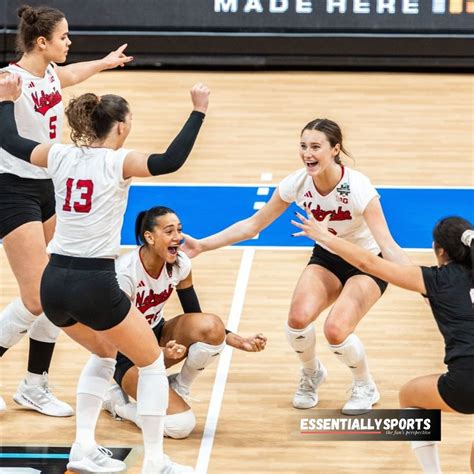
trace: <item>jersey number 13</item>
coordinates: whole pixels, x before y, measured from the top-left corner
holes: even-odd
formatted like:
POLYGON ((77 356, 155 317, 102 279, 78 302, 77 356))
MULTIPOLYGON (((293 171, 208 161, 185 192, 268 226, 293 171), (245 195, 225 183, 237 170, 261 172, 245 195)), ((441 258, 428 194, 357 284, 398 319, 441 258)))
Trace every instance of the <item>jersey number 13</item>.
POLYGON ((74 211, 80 213, 89 213, 91 210, 92 198, 94 187, 92 180, 87 180, 83 179, 75 180, 72 178, 68 178, 66 182, 66 196, 65 201, 62 208, 63 211, 70 212, 74 211), (81 190, 82 192, 78 201, 74 201, 71 206, 71 200, 72 190, 75 183, 75 189, 81 190))

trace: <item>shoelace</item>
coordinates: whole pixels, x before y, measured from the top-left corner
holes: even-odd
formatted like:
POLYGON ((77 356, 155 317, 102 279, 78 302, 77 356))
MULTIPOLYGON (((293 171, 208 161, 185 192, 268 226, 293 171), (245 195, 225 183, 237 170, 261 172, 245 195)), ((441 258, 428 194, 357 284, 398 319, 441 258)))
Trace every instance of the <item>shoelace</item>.
POLYGON ((352 387, 352 393, 351 398, 357 399, 361 399, 366 397, 368 395, 369 389, 368 385, 366 384, 354 383, 352 387))
POLYGON ((49 400, 54 400, 54 401, 58 400, 54 395, 51 390, 56 387, 53 385, 49 385, 49 383, 48 376, 46 372, 43 372, 42 376, 43 378, 42 383, 37 386, 44 394, 49 400))
POLYGON ((98 452, 104 456, 111 458, 112 458, 113 454, 110 450, 102 446, 98 445, 96 446, 98 452))
POLYGON ((312 375, 308 375, 303 372, 299 383, 299 389, 303 391, 313 391, 315 387, 315 382, 312 375))

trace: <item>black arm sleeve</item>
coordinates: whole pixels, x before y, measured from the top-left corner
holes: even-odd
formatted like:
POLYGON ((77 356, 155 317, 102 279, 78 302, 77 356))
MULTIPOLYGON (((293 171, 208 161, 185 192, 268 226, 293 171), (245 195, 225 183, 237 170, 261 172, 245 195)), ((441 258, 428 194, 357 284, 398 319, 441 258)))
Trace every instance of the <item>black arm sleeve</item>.
POLYGON ((12 155, 24 161, 30 162, 31 153, 40 143, 19 136, 14 115, 14 103, 11 101, 0 102, 0 147, 2 148, 12 155))
POLYGON ((177 289, 177 293, 182 307, 185 314, 186 313, 202 313, 200 306, 199 301, 193 286, 183 289, 177 289))
POLYGON ((203 112, 193 111, 180 132, 169 146, 165 153, 161 154, 153 154, 149 156, 147 164, 148 169, 153 176, 171 173, 176 171, 184 164, 192 149, 205 116, 203 112))

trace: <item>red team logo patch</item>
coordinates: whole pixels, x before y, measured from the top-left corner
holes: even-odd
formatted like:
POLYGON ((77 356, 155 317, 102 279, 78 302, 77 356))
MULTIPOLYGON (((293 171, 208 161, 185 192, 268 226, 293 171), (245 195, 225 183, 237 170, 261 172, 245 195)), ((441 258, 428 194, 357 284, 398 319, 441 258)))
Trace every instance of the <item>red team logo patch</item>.
POLYGON ((168 288, 159 293, 155 293, 151 288, 146 296, 146 291, 137 293, 136 300, 136 306, 142 314, 144 314, 149 324, 153 324, 157 314, 145 315, 148 310, 154 307, 159 305, 167 300, 170 296, 173 291, 173 286, 169 284, 168 288))
POLYGON ((47 94, 43 91, 41 91, 41 95, 39 97, 37 92, 32 93, 31 96, 33 100, 35 112, 42 114, 44 116, 48 110, 61 103, 62 99, 61 93, 59 91, 55 91, 51 93, 47 94))

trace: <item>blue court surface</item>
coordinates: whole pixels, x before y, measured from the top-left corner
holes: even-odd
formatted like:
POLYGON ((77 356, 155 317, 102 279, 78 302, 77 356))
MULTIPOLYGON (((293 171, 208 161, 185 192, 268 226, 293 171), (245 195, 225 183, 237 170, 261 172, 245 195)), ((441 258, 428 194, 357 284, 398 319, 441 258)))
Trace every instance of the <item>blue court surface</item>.
MULTIPOLYGON (((130 190, 129 200, 122 231, 122 245, 135 245, 134 230, 135 218, 139 211, 158 205, 163 205, 171 208, 180 216, 184 232, 198 238, 204 237, 216 232, 237 221, 253 214, 257 208, 270 199, 276 186, 212 185, 133 185, 130 190)), ((426 188, 378 187, 382 205, 392 234, 402 248, 429 249, 432 244, 432 230, 435 224, 440 218, 452 215, 458 215, 474 223, 474 188, 426 188)), ((239 244, 245 246, 265 246, 304 247, 312 245, 310 239, 290 237, 296 228, 290 224, 294 211, 299 209, 294 203, 286 212, 256 238, 239 244)))

